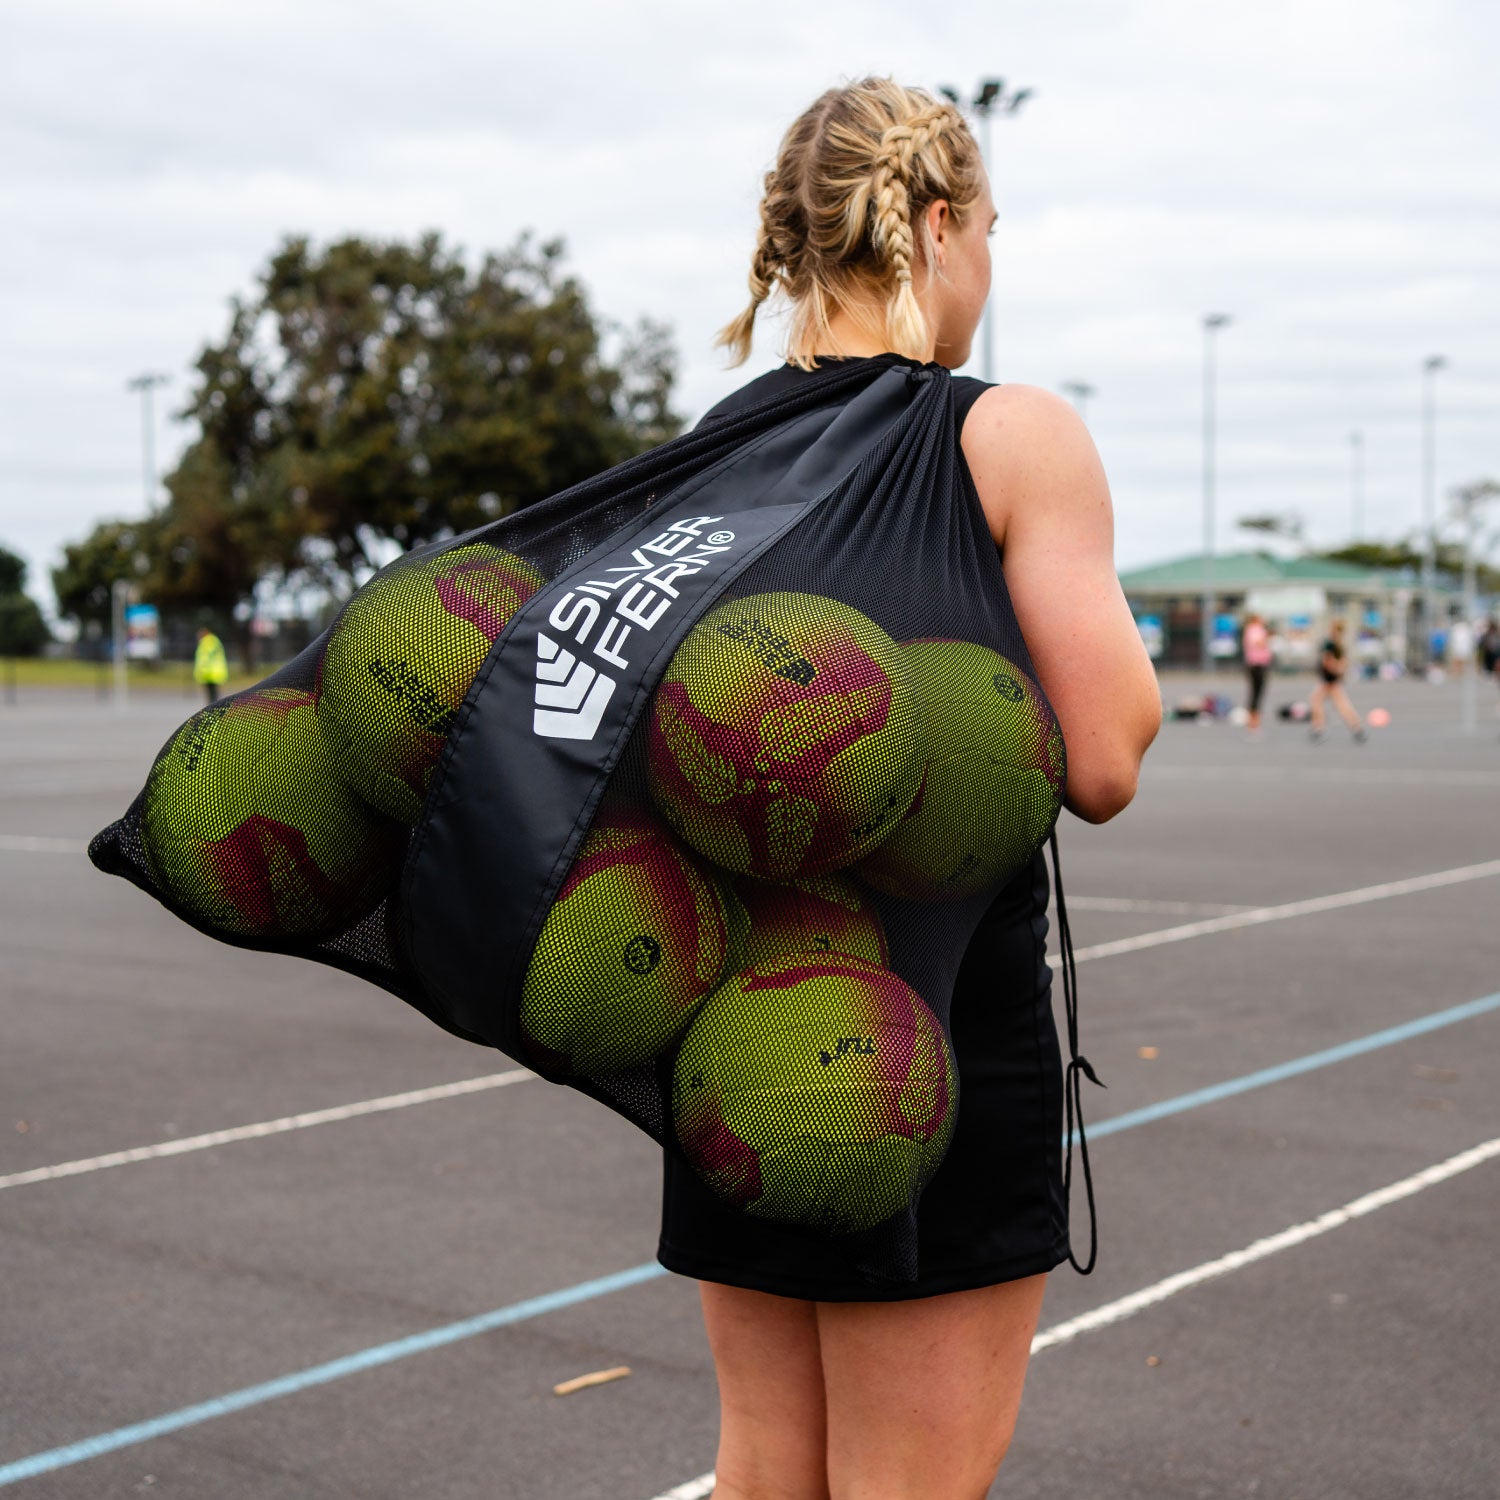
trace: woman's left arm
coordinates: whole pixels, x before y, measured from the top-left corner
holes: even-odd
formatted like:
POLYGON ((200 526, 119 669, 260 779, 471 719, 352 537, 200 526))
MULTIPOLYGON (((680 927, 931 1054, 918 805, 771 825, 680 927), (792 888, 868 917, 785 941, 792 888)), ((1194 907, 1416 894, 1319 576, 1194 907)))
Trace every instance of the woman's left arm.
POLYGON ((963 447, 994 537, 1003 548, 1006 582, 1038 676, 1059 718, 1068 751, 1067 807, 1088 822, 1104 822, 1122 810, 1135 795, 1141 759, 1160 727, 1162 710, 1155 672, 1118 580, 1113 559, 1113 509, 1107 481, 1088 431, 1069 402, 1037 388, 1007 385, 993 388, 977 400, 963 430, 963 447))

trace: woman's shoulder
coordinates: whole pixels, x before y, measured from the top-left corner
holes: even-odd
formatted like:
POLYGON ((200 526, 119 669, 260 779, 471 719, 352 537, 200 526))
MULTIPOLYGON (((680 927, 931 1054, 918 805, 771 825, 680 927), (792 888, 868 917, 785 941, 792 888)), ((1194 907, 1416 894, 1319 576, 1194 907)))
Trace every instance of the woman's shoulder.
POLYGON ((1108 490, 1095 447, 1085 425, 1070 402, 1042 388, 1019 384, 990 386, 978 395, 962 432, 963 452, 998 541, 1012 516, 1038 503, 1061 521, 1075 507, 1092 508, 1101 502, 1108 504, 1108 490))

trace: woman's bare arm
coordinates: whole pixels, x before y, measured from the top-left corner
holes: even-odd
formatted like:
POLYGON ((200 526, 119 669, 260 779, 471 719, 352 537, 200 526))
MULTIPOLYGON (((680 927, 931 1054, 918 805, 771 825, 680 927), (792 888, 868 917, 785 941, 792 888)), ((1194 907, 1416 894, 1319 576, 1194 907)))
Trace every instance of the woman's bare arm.
POLYGON ((1107 482, 1090 436, 1070 403, 1035 387, 1006 385, 991 389, 978 399, 964 425, 963 448, 994 538, 1003 549, 1007 587, 1041 683, 1058 716, 1068 751, 1067 807, 1095 824, 1117 815, 1134 797, 1141 760, 1161 725, 1161 701, 1155 673, 1118 582, 1113 559, 1113 510, 1107 482))

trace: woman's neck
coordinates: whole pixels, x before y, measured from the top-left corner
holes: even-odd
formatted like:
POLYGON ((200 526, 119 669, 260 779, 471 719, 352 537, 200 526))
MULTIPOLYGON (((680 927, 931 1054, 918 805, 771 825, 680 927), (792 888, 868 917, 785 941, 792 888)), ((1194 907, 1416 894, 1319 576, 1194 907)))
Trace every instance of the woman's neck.
POLYGON ((875 356, 893 351, 884 339, 872 331, 872 325, 879 326, 879 319, 873 312, 862 319, 842 309, 837 309, 829 319, 827 334, 812 353, 815 359, 830 359, 875 356))

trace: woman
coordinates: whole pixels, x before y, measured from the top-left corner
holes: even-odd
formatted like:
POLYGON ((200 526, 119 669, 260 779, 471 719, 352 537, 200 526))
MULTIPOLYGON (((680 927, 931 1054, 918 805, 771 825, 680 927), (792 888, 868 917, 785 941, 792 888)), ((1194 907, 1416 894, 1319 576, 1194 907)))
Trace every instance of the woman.
POLYGON ((1242 655, 1248 677, 1247 728, 1254 733, 1261 729, 1261 706, 1267 673, 1273 659, 1269 631, 1259 613, 1252 613, 1246 617, 1242 632, 1242 655))
MULTIPOLYGON (((722 1400, 716 1500, 970 1499, 987 1491, 1010 1440, 1047 1272, 1069 1255, 1060 1166, 1061 1090, 1045 958, 1047 879, 1040 858, 997 898, 964 958, 951 1015, 963 1097, 952 1146, 919 1207, 921 1278, 897 1300, 879 1300, 780 1226, 728 1213, 669 1155, 660 1258, 669 1268, 697 1277, 722 1400), (1027 1002, 1018 1010, 995 1002, 997 976, 1007 978, 1027 1002)), ((870 78, 824 95, 790 127, 767 179, 750 275, 751 305, 718 338, 740 363, 748 356, 757 308, 778 292, 793 305, 786 364, 727 398, 710 419, 808 378, 826 360, 900 356, 955 368, 966 362, 992 279, 987 238, 996 217, 979 151, 960 113, 924 92, 870 78)), ((1111 819, 1133 798, 1140 761, 1161 722, 1156 679, 1113 569, 1111 496, 1090 438, 1070 404, 1036 388, 954 382, 962 445, 1036 670, 1066 735, 1068 809, 1091 823, 1111 819)))
POLYGON ((1358 744, 1366 741, 1366 730, 1343 685, 1343 681, 1347 668, 1343 620, 1335 619, 1330 626, 1330 631, 1321 648, 1318 665, 1319 680, 1312 692, 1310 702, 1310 737, 1314 743, 1322 741, 1325 730, 1325 701, 1331 701, 1358 744))

